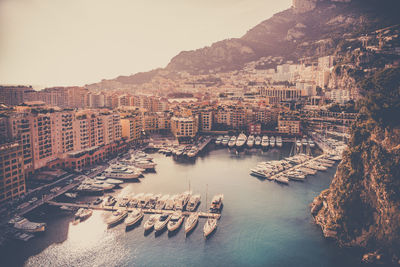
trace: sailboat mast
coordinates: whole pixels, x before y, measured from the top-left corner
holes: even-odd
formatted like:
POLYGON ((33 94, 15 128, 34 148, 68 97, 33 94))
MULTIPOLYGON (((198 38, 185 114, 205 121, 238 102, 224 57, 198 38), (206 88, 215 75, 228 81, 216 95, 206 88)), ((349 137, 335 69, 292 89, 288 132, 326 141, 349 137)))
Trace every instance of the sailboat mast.
POLYGON ((206 184, 206 210, 207 212, 208 200, 208 184, 206 184))

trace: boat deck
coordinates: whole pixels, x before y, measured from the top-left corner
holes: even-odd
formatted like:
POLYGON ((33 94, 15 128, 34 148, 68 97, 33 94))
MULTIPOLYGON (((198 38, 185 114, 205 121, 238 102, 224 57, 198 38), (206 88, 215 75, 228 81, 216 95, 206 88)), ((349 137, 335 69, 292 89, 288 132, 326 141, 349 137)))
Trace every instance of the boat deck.
MULTIPOLYGON (((119 210, 121 209, 126 210, 130 212, 134 210, 136 208, 126 207, 119 207, 116 205, 112 206, 96 205, 85 203, 66 203, 51 201, 46 202, 50 205, 57 206, 65 206, 79 208, 89 208, 94 210, 113 211, 119 210)), ((166 213, 171 214, 175 212, 174 210, 168 210, 146 209, 142 209, 143 212, 147 214, 157 214, 166 213)), ((204 218, 210 218, 219 219, 221 216, 221 214, 213 213, 203 212, 199 211, 199 217, 204 218)), ((183 211, 182 214, 186 216, 188 216, 195 212, 183 211)))

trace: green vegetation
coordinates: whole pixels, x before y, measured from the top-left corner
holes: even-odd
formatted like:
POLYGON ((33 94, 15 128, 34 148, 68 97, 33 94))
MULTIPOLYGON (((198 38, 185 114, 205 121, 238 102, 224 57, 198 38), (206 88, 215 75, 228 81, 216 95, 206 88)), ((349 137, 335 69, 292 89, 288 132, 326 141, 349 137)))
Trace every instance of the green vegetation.
POLYGON ((383 128, 388 127, 392 128, 396 126, 400 126, 400 68, 393 68, 391 69, 386 69, 378 72, 371 77, 364 80, 360 84, 364 98, 360 103, 361 105, 361 112, 365 114, 370 119, 381 127, 383 128))

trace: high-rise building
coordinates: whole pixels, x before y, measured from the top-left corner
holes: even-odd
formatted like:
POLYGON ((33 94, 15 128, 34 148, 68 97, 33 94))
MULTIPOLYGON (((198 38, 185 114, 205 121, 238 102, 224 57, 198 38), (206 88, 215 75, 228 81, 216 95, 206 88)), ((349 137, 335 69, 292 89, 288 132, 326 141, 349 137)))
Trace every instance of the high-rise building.
POLYGON ((125 117, 121 119, 122 132, 122 136, 130 143, 139 141, 141 136, 142 128, 142 123, 141 118, 138 113, 134 115, 130 115, 125 117))
POLYGON ((0 145, 0 203, 11 200, 15 199, 25 194, 26 190, 25 181, 22 145, 17 142, 11 142, 0 145))

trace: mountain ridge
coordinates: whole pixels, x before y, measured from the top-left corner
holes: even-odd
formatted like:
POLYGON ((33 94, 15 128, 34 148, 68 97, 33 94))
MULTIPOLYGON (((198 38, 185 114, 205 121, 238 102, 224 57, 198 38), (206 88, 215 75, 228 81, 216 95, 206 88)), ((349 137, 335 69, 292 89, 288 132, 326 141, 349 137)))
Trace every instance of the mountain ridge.
POLYGON ((275 14, 270 18, 263 21, 247 31, 241 38, 226 39, 196 50, 184 51, 173 57, 166 67, 147 72, 139 73, 128 76, 120 76, 114 79, 103 80, 102 83, 113 81, 122 85, 141 84, 149 81, 161 71, 166 70, 170 72, 187 72, 191 74, 204 74, 229 71, 241 69, 246 63, 257 60, 264 56, 281 57, 285 60, 297 61, 304 57, 317 57, 332 54, 336 46, 344 36, 350 37, 359 35, 400 22, 394 11, 399 4, 397 0, 354 0, 350 2, 332 2, 332 0, 314 0, 316 6, 313 10, 302 13, 294 12, 293 7, 275 14))

